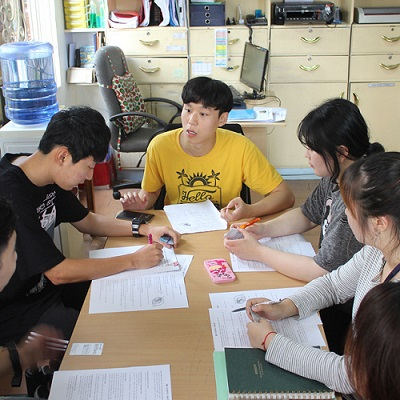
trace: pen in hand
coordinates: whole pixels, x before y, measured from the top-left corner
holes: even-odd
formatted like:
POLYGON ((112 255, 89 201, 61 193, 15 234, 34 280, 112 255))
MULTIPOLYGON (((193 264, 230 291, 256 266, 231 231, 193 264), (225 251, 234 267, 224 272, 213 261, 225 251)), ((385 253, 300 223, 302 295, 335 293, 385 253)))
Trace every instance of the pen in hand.
POLYGON ((241 230, 242 229, 248 228, 247 227, 252 225, 260 220, 260 218, 256 218, 252 220, 241 225, 240 226, 241 230))
MULTIPOLYGON (((280 303, 283 300, 281 299, 276 301, 274 300, 266 301, 255 304, 253 304, 253 306, 260 305, 271 305, 280 303)), ((242 307, 237 309, 232 310, 232 312, 237 312, 246 310, 246 307, 242 307)))
POLYGON ((150 232, 148 235, 148 244, 153 244, 152 235, 150 232))
MULTIPOLYGON (((229 232, 225 234, 225 237, 230 240, 241 239, 244 237, 242 233, 237 230, 236 228, 232 228, 229 232)), ((241 229, 245 229, 247 227, 252 225, 260 220, 260 218, 256 218, 252 220, 239 226, 241 229)))

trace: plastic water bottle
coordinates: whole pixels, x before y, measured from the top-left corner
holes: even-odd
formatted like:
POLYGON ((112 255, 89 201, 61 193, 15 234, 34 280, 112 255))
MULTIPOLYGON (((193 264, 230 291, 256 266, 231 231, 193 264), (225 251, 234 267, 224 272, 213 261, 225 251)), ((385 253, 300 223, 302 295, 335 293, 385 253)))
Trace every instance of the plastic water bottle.
POLYGON ((26 125, 41 124, 48 121, 59 109, 56 97, 57 87, 54 77, 54 73, 52 57, 53 49, 51 43, 43 42, 31 41, 29 42, 18 42, 3 44, 0 48, 0 57, 3 80, 3 93, 5 100, 5 113, 8 119, 19 125, 26 125))

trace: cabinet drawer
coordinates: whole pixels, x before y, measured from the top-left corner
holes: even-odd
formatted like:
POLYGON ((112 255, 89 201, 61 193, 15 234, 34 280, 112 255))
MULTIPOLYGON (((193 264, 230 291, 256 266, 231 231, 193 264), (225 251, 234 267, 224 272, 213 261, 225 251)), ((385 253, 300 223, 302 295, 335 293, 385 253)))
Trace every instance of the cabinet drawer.
POLYGON ((185 83, 188 79, 188 75, 187 58, 152 58, 148 57, 144 58, 137 58, 127 57, 128 68, 135 78, 138 84, 149 83, 149 84, 158 83, 185 83))
POLYGON ((276 28, 271 28, 271 46, 270 50, 272 56, 279 55, 302 55, 310 54, 333 55, 347 55, 349 51, 348 46, 350 38, 350 28, 305 27, 303 28, 297 28, 293 29, 289 28, 282 29, 276 28))
POLYGON ((350 81, 353 82, 386 81, 400 81, 400 55, 356 55, 351 57, 350 68, 350 81))
POLYGON ((348 75, 348 56, 300 56, 298 57, 270 57, 269 81, 273 82, 342 82, 347 81, 348 75))
POLYGON ((395 52, 400 53, 400 25, 370 26, 353 25, 351 40, 352 45, 351 46, 353 54, 368 53, 393 53, 395 52))
POLYGON ((191 77, 203 75, 207 75, 213 78, 227 82, 239 81, 242 58, 240 57, 228 57, 228 65, 226 68, 222 67, 215 67, 215 61, 214 57, 192 57, 191 62, 191 77))
MULTIPOLYGON (((213 56, 215 53, 215 29, 211 28, 191 28, 190 30, 189 43, 191 55, 198 56, 213 56)), ((243 56, 245 42, 248 41, 249 33, 248 28, 234 27, 227 29, 228 35, 228 55, 233 56, 243 56)), ((268 32, 266 28, 253 29, 253 43, 265 48, 268 48, 268 32)))
POLYGON ((119 46, 126 55, 153 56, 182 56, 187 55, 187 33, 186 28, 179 28, 168 27, 164 28, 153 28, 149 29, 145 28, 131 29, 109 29, 107 32, 107 44, 119 46))

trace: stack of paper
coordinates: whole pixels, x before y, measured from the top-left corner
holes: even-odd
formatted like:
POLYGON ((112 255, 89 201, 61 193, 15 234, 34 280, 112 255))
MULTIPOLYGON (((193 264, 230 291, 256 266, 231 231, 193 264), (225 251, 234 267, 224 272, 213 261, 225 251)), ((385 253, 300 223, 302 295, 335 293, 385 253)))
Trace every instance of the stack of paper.
POLYGON ((109 25, 111 26, 109 27, 121 29, 122 28, 137 28, 139 24, 139 15, 137 12, 131 11, 123 11, 115 10, 110 12, 109 25))

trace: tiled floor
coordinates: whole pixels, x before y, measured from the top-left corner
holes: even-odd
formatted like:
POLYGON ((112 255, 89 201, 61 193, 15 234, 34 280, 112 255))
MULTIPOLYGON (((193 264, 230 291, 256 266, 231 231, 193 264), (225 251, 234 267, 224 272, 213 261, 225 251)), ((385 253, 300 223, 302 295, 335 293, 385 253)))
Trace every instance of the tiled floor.
MULTIPOLYGON (((104 215, 115 216, 117 212, 121 211, 120 202, 113 199, 111 189, 95 189, 95 209, 97 213, 104 215)), ((288 183, 294 192, 296 199, 295 207, 301 205, 319 182, 316 180, 300 180, 298 181, 288 181, 288 183)), ((101 237, 92 237, 89 235, 85 235, 85 250, 87 251, 95 249, 103 248, 106 239, 101 237)), ((316 228, 309 232, 304 234, 307 240, 311 242, 316 252, 317 249, 320 229, 316 228)), ((84 202, 84 192, 81 197, 82 197, 84 202)))

